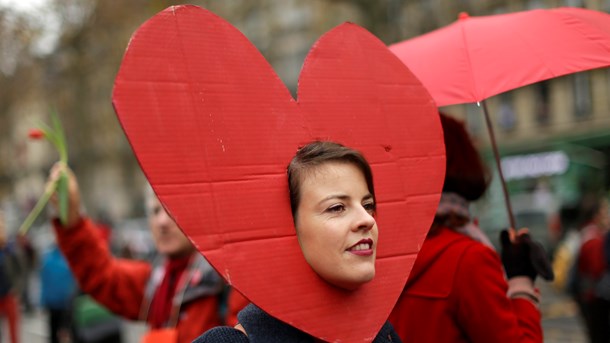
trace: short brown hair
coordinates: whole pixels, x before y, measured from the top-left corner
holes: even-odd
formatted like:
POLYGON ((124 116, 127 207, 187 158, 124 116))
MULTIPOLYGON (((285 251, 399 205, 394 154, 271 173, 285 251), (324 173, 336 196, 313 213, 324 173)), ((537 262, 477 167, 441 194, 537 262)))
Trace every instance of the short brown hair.
POLYGON ((371 168, 368 162, 360 152, 353 149, 331 141, 314 141, 300 148, 292 159, 287 168, 291 208, 294 222, 296 220, 297 210, 300 202, 301 190, 300 188, 305 174, 313 168, 328 162, 339 162, 350 163, 357 167, 363 174, 366 181, 368 190, 375 201, 375 195, 371 168))

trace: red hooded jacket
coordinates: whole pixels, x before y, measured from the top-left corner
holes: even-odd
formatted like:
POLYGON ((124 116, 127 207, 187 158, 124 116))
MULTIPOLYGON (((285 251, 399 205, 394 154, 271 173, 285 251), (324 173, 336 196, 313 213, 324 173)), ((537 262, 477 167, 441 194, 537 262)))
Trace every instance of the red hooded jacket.
MULTIPOLYGON (((63 229, 57 221, 54 222, 58 243, 70 266, 82 290, 91 295, 94 299, 114 313, 127 319, 136 320, 142 319, 142 309, 147 286, 153 269, 152 265, 146 262, 112 258, 108 249, 107 244, 98 233, 94 224, 88 219, 84 219, 75 228, 63 229)), ((187 300, 183 299, 180 309, 179 320, 176 327, 178 334, 178 343, 189 343, 201 334, 211 328, 221 324, 218 307, 219 303, 217 296, 201 296, 187 300)))
POLYGON ((390 316, 389 320, 403 341, 411 343, 428 342, 437 342, 450 343, 457 342, 490 343, 542 342, 543 338, 539 311, 533 303, 524 299, 508 299, 507 294, 508 285, 505 280, 501 262, 496 252, 464 235, 447 228, 441 228, 425 240, 404 290, 390 316))

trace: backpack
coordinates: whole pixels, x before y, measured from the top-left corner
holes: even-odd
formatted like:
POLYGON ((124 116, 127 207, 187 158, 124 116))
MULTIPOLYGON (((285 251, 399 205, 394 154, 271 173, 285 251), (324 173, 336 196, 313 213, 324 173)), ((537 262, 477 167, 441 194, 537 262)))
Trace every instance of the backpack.
POLYGON ((60 310, 69 308, 72 300, 76 292, 76 283, 67 263, 64 257, 58 247, 55 247, 44 255, 40 272, 41 290, 41 305, 48 308, 60 310))
POLYGON ((121 337, 122 324, 120 318, 98 303, 90 296, 86 294, 79 294, 74 298, 72 310, 72 318, 74 341, 79 343, 92 342, 121 342, 121 337))

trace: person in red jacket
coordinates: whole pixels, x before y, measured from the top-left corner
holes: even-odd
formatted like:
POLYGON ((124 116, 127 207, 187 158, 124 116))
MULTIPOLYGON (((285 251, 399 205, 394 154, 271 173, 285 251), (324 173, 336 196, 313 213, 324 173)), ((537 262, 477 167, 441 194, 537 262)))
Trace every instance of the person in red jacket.
POLYGON ((570 291, 578 305, 591 343, 610 343, 610 323, 609 319, 610 307, 610 302, 598 294, 599 285, 607 268, 606 259, 604 255, 604 237, 607 233, 610 226, 610 219, 608 213, 608 205, 607 200, 598 195, 588 194, 583 197, 580 206, 580 216, 581 226, 580 233, 581 243, 576 261, 575 270, 569 282, 570 291))
POLYGON ((6 231, 7 231, 4 213, 0 208, 0 326, 3 325, 2 321, 6 320, 11 343, 20 343, 20 313, 19 290, 23 286, 19 284, 19 274, 23 269, 13 245, 9 245, 6 231))
POLYGON ((406 285, 389 318, 396 331, 404 342, 440 342, 449 343, 456 342, 489 343, 542 342, 541 317, 538 307, 539 295, 534 286, 536 272, 528 257, 529 247, 523 243, 530 238, 528 233, 522 230, 517 233, 505 231, 502 236, 502 261, 481 230, 471 220, 468 204, 483 195, 488 186, 489 180, 488 174, 462 123, 445 115, 441 115, 446 147, 446 174, 442 197, 432 226, 418 256, 406 285), (509 280, 504 276, 503 263, 509 280))
MULTIPOLYGON (((168 214, 151 190, 146 203, 150 227, 160 259, 152 265, 147 262, 113 258, 92 220, 82 214, 79 189, 76 178, 67 167, 58 163, 51 170, 49 182, 58 179, 61 170, 67 171, 69 182, 69 207, 67 224, 63 226, 57 218, 53 220, 58 243, 70 266, 82 290, 114 313, 131 320, 142 320, 148 323, 150 330, 142 341, 147 342, 174 342, 183 343, 190 342, 205 330, 222 324, 219 303, 224 286, 223 281, 177 226, 175 222, 168 214)), ((57 209, 57 197, 52 202, 57 209)))

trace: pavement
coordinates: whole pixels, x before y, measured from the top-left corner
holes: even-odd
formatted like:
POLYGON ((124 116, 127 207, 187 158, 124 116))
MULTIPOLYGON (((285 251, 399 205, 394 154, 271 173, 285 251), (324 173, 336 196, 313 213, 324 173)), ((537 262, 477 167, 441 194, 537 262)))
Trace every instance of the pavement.
POLYGON ((549 283, 539 281, 537 284, 542 295, 541 305, 540 307, 542 315, 542 323, 544 334, 544 342, 551 343, 587 343, 586 333, 584 330, 584 326, 580 319, 577 305, 564 293, 558 291, 551 287, 549 283))
MULTIPOLYGON (((22 314, 21 337, 21 343, 49 343, 49 338, 47 324, 47 317, 46 312, 39 310, 26 314, 27 313, 22 314)), ((140 339, 147 328, 144 324, 137 323, 129 321, 123 321, 123 343, 140 343, 140 339)), ((3 337, 1 342, 10 342, 3 327, 2 333, 3 337)), ((64 343, 70 343, 68 342, 61 342, 64 343)))
MULTIPOLYGON (((566 296, 556 291, 548 284, 540 282, 539 286, 542 296, 541 310, 543 318, 542 323, 545 337, 544 342, 549 343, 586 343, 586 338, 582 324, 578 316, 578 311, 576 305, 566 296)), ((28 314, 22 314, 21 337, 23 343, 44 343, 48 342, 48 334, 46 324, 46 314, 42 311, 38 310, 28 314)), ((124 320, 123 343, 139 343, 142 335, 146 330, 145 325, 127 321, 124 320)), ((6 331, 3 326, 2 333, 3 337, 2 342, 9 342, 6 331)))

